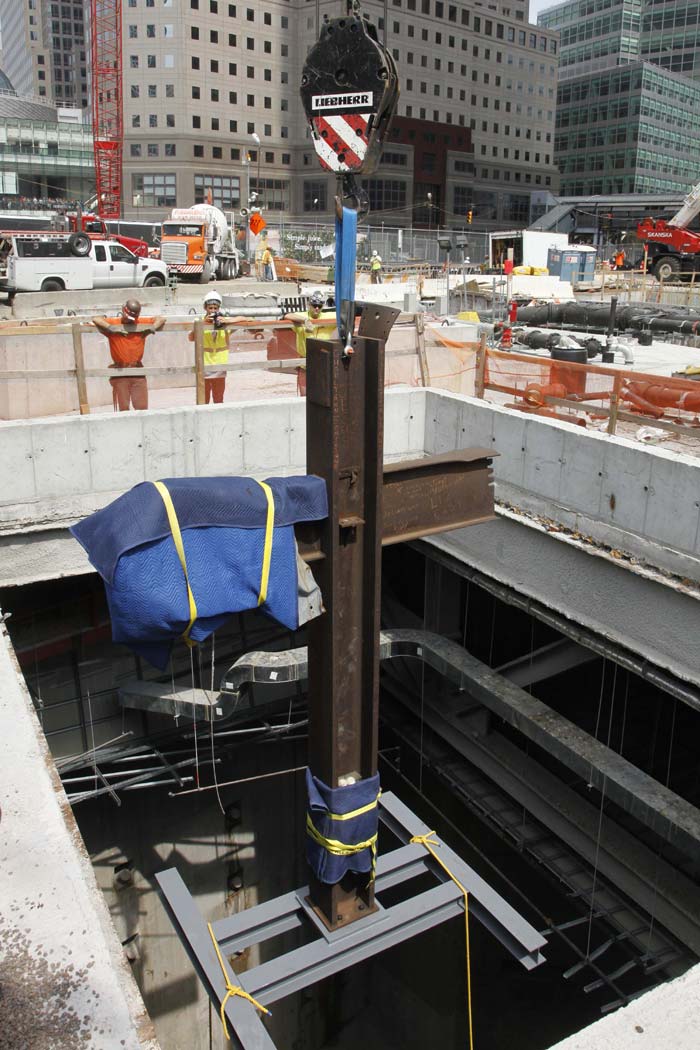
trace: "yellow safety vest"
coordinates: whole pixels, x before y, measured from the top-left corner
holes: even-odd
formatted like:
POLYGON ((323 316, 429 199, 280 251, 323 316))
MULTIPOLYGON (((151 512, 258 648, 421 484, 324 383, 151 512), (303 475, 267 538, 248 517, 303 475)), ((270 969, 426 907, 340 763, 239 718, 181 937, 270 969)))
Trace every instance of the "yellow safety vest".
POLYGON ((373 258, 371 262, 371 270, 377 270, 381 269, 382 264, 381 259, 377 258, 373 258))
POLYGON ((204 357, 204 365, 208 366, 228 363, 229 357, 229 351, 227 345, 227 334, 225 329, 205 329, 203 337, 204 357))
MULTIPOLYGON (((308 337, 326 340, 331 340, 334 336, 334 328, 326 324, 320 325, 314 323, 312 331, 307 331, 305 327, 307 320, 312 320, 308 314, 306 315, 291 315, 288 319, 292 321, 294 325, 296 340, 296 351, 299 356, 305 358, 307 354, 306 342, 308 337)), ((330 311, 320 313, 318 320, 321 318, 326 319, 335 316, 334 312, 330 311)))

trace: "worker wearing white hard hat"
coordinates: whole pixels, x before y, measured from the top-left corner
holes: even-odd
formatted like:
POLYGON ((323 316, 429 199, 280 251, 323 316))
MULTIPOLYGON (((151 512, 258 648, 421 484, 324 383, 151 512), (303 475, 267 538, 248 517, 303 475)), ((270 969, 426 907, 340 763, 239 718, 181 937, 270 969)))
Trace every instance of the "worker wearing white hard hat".
POLYGON ((382 284, 382 260, 377 251, 376 250, 372 252, 370 263, 371 283, 376 284, 382 284))
MULTIPOLYGON (((226 371, 216 367, 229 363, 230 332, 221 314, 222 296, 214 289, 205 293, 203 303, 205 326, 203 336, 205 379, 205 403, 223 403, 226 383, 226 371)), ((194 329, 188 335, 190 342, 195 340, 194 329)))

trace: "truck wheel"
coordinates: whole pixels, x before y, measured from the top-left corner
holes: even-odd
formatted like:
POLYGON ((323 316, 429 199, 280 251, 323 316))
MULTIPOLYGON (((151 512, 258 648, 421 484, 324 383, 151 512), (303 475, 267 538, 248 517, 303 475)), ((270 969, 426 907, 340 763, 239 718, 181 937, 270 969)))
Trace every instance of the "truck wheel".
POLYGON ((81 232, 77 232, 70 235, 68 241, 71 254, 78 257, 84 257, 88 255, 91 249, 92 242, 90 238, 87 234, 81 232))
POLYGON ((165 282, 164 277, 160 274, 149 274, 144 281, 144 287, 160 287, 164 286, 165 282))
POLYGON ((208 260, 204 265, 200 277, 200 283, 204 284, 208 284, 210 282, 212 273, 211 263, 208 260))
POLYGON ((654 275, 659 281, 664 280, 665 282, 681 271, 681 264, 679 260, 672 256, 666 256, 659 259, 655 264, 653 270, 654 275))
POLYGON ((47 278, 42 282, 41 289, 42 292, 53 291, 60 291, 64 290, 64 286, 61 280, 56 278, 47 278))

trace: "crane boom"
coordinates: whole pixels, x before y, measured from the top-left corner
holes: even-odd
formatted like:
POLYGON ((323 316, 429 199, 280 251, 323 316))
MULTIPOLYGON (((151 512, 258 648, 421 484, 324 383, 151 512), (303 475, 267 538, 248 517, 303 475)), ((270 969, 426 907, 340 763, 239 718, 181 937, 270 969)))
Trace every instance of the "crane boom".
POLYGON ((668 225, 676 227, 687 227, 700 212, 700 183, 697 183, 691 190, 685 198, 683 204, 679 210, 672 218, 668 220, 668 225))
POLYGON ((97 212, 102 219, 121 218, 123 137, 122 83, 122 0, 91 0, 92 44, 91 48, 92 68, 92 116, 96 178, 97 212))

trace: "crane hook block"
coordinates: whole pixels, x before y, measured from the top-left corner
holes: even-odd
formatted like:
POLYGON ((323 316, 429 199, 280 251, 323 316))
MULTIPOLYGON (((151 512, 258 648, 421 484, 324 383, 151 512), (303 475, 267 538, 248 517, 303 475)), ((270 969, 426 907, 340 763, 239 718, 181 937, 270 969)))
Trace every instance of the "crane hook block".
POLYGON ((399 89, 395 63, 391 54, 379 44, 374 26, 357 12, 324 22, 318 42, 308 54, 302 73, 300 93, 315 148, 323 168, 334 173, 371 173, 377 166, 398 101, 399 89))

